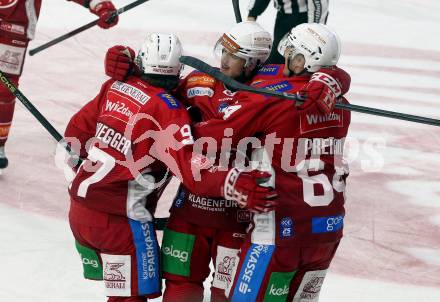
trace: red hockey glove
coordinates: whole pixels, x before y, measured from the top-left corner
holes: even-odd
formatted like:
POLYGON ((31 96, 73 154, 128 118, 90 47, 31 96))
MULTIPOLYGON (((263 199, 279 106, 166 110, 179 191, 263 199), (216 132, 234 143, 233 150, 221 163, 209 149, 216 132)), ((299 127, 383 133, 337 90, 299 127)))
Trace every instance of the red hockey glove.
POLYGON ((224 197, 227 199, 236 201, 241 208, 247 208, 250 212, 260 213, 272 211, 278 205, 276 200, 277 194, 273 187, 264 187, 260 185, 265 182, 271 177, 270 173, 254 170, 247 172, 241 171, 236 168, 232 168, 228 174, 225 181, 224 192, 224 197))
POLYGON ((116 45, 108 49, 106 54, 104 63, 105 67, 105 74, 113 79, 123 81, 128 75, 130 71, 134 66, 134 62, 135 54, 134 50, 127 46, 116 45))
POLYGON ((315 105, 322 113, 327 114, 332 112, 339 96, 343 95, 349 90, 351 79, 350 75, 342 69, 335 66, 328 68, 323 68, 313 74, 309 82, 300 90, 298 94, 306 97, 305 103, 298 105, 298 109, 302 110, 306 110, 315 105))
POLYGON ((116 11, 116 9, 112 2, 108 0, 92 0, 89 5, 90 9, 91 12, 99 17, 98 26, 105 29, 109 28, 116 25, 118 22, 118 16, 115 17, 111 19, 107 22, 112 13, 116 11))

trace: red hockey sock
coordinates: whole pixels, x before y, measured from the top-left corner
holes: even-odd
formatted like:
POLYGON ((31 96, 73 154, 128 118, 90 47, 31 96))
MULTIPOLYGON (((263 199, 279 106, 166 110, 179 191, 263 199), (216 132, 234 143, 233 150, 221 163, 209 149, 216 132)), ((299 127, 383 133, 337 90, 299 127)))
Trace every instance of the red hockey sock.
POLYGON ((166 280, 166 287, 163 296, 163 302, 203 302, 203 293, 204 289, 202 284, 187 282, 178 281, 166 280))
POLYGON ((225 290, 219 288, 211 287, 211 302, 226 302, 228 301, 225 295, 225 290))
MULTIPOLYGON (((0 147, 5 145, 5 143, 8 137, 13 117, 14 110, 15 104, 15 97, 4 85, 0 85, 0 147)), ((17 88, 19 79, 17 76, 8 76, 9 79, 17 88)))
POLYGON ((0 146, 4 146, 8 137, 13 117, 14 110, 15 104, 15 100, 14 100, 7 102, 2 102, 2 100, 0 100, 0 146))

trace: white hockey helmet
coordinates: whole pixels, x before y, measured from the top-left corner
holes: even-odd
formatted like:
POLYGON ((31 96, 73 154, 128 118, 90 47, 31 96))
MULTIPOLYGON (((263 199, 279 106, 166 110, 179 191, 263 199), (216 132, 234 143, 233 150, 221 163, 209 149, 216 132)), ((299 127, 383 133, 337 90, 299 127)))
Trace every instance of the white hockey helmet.
POLYGON ((236 56, 246 60, 246 66, 250 66, 253 68, 260 66, 266 61, 269 56, 272 46, 272 38, 270 33, 268 32, 255 21, 244 21, 234 25, 230 30, 224 33, 217 42, 214 48, 214 54, 218 57, 220 56, 224 48, 236 56))
POLYGON ((144 75, 145 74, 170 75, 179 75, 182 65, 179 60, 183 51, 181 43, 176 35, 172 34, 156 33, 150 33, 141 47, 136 58, 136 63, 144 75))
POLYGON ((316 72, 323 66, 332 66, 337 64, 341 50, 341 43, 337 34, 326 25, 317 23, 304 23, 293 28, 290 32, 286 34, 280 42, 277 49, 282 56, 285 56, 285 51, 288 47, 291 51, 288 55, 292 57, 297 54, 302 54, 305 59, 305 69, 309 72, 316 72))

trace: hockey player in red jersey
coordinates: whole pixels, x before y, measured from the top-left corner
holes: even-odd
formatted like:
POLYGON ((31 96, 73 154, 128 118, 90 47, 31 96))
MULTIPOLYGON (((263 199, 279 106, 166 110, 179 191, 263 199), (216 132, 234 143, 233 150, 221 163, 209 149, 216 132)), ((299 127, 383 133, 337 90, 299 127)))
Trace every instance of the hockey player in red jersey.
MULTIPOLYGON (((227 291, 230 301, 317 301, 324 277, 341 239, 344 219, 344 191, 348 169, 343 160, 343 146, 350 122, 350 112, 336 109, 327 114, 323 113, 328 102, 312 103, 297 108, 291 100, 272 98, 239 91, 234 97, 235 102, 221 119, 199 123, 194 129, 195 135, 212 137, 219 141, 223 139, 223 130, 232 128, 232 145, 240 149, 250 143, 257 149, 261 140, 265 143, 252 154, 252 166, 272 173, 273 177, 268 181, 267 185, 276 187, 279 194, 278 204, 273 212, 254 214, 251 228, 240 252, 240 260, 231 286, 227 291), (258 139, 248 140, 255 135, 258 139)), ((340 42, 336 35, 323 24, 303 24, 293 29, 281 42, 278 49, 286 59, 284 72, 288 77, 275 81, 260 81, 256 86, 295 92, 305 85, 326 84, 330 90, 326 98, 332 100, 341 93, 341 87, 328 75, 318 74, 309 82, 311 74, 326 65, 331 70, 338 60, 340 53, 340 42)))
MULTIPOLYGON (((33 39, 40 10, 42 0, 0 0, 0 69, 17 87, 21 75, 27 47, 29 41, 33 39)), ((5 152, 5 145, 12 122, 15 104, 15 96, 6 88, 0 84, 0 171, 8 166, 8 161, 5 152)), ((98 25, 103 28, 108 28, 117 24, 119 18, 116 18, 109 23, 104 22, 116 8, 114 6, 110 0, 71 0, 88 8, 94 14, 100 18, 98 25)))
MULTIPOLYGON (((179 82, 181 45, 175 35, 161 34, 150 34, 135 60, 141 76, 130 76, 125 82, 110 80, 104 83, 99 94, 72 118, 66 130, 65 136, 72 141, 72 147, 78 151, 74 141, 78 140, 80 147, 80 155, 87 158, 80 167, 70 186, 71 206, 69 216, 72 231, 77 241, 77 248, 83 260, 85 277, 92 279, 104 279, 109 301, 143 301, 161 294, 161 275, 159 265, 159 252, 152 221, 156 202, 165 183, 166 166, 192 191, 203 196, 223 196, 226 191, 235 196, 229 199, 235 202, 245 200, 257 207, 273 207, 274 190, 257 186, 257 179, 268 176, 257 171, 245 172, 234 169, 226 170, 210 164, 208 159, 192 151, 194 141, 191 134, 190 119, 184 106, 167 91, 175 88, 179 82)), ((168 252, 182 262, 189 258, 186 252, 175 244, 168 252)))
MULTIPOLYGON (((167 227, 164 231, 164 237, 162 245, 163 267, 163 273, 166 283, 163 301, 203 301, 203 282, 210 274, 210 261, 214 263, 214 281, 211 287, 211 301, 226 301, 224 289, 231 280, 231 273, 238 261, 237 254, 242 243, 252 215, 247 210, 239 208, 237 203, 231 200, 226 200, 222 197, 210 198, 196 193, 181 184, 170 211, 171 215, 167 227), (170 251, 177 246, 188 255, 187 259, 176 264, 174 255, 170 251), (186 243, 183 247, 182 242, 186 243)), ((246 82, 250 80, 266 60, 272 47, 272 40, 269 32, 265 31, 258 23, 246 21, 235 25, 227 32, 221 36, 214 48, 220 62, 220 70, 225 74, 242 82, 246 82), (237 53, 237 49, 243 50, 237 53)), ((219 118, 224 114, 223 110, 229 106, 235 92, 231 90, 221 82, 206 74, 194 70, 182 80, 175 94, 188 107, 190 112, 198 112, 194 115, 198 121, 207 121, 214 118, 219 118)), ((119 74, 125 76, 126 71, 114 65, 106 64, 106 70, 108 75, 115 77, 115 71, 122 70, 119 74)), ((114 47, 107 55, 107 63, 110 58, 120 58, 119 49, 125 48, 114 47)))
MULTIPOLYGON (((226 301, 224 290, 231 279, 231 275, 238 260, 237 254, 245 236, 247 228, 251 219, 251 213, 244 209, 239 208, 237 203, 219 196, 213 199, 202 196, 181 185, 170 210, 170 217, 167 227, 164 231, 164 239, 162 244, 163 260, 163 275, 166 281, 163 301, 203 301, 203 283, 210 273, 210 261, 214 266, 213 281, 211 287, 211 301, 226 301), (186 237, 194 237, 194 243, 185 247, 189 255, 188 261, 180 266, 176 266, 171 255, 164 253, 169 247, 178 245, 186 237)), ((272 44, 270 33, 264 30, 258 23, 246 21, 236 24, 221 36, 214 49, 219 59, 221 72, 242 82, 246 82, 251 79, 266 60, 269 55, 272 44), (244 51, 235 52, 239 48, 244 51)), ((219 118, 224 114, 224 110, 230 106, 235 92, 231 90, 221 82, 208 75, 195 70, 187 76, 180 83, 177 94, 191 110, 199 109, 202 121, 219 118)), ((229 164, 229 160, 225 157, 219 160, 229 164)), ((229 157, 234 157, 233 152, 229 157)))

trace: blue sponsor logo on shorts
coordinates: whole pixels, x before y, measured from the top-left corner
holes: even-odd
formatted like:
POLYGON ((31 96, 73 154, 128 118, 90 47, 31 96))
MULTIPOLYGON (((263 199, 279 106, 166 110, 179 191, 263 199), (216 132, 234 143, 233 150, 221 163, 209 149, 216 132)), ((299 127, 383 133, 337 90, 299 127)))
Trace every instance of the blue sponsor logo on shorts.
POLYGON ((266 65, 259 69, 257 74, 264 75, 276 75, 278 72, 280 68, 280 66, 276 65, 266 65))
POLYGON ((281 219, 280 226, 280 237, 283 238, 289 237, 293 236, 294 232, 293 231, 293 220, 289 217, 285 217, 281 219))
POLYGON ((241 267, 239 267, 240 271, 231 299, 232 302, 237 301, 256 301, 258 293, 264 278, 268 266, 275 248, 275 245, 260 245, 252 244, 247 253, 244 261, 241 267))
POLYGON ((174 98, 171 94, 165 93, 161 93, 157 95, 157 96, 165 102, 170 109, 175 109, 180 108, 180 104, 178 100, 174 98))
POLYGON ((268 85, 263 87, 263 88, 279 92, 282 92, 291 90, 293 87, 293 85, 287 81, 284 81, 268 85))
POLYGON ((312 218, 312 233, 326 233, 339 231, 343 226, 344 220, 344 216, 342 215, 335 215, 337 216, 320 217, 316 217, 312 218))
POLYGON ((173 206, 177 208, 183 207, 181 206, 183 205, 185 198, 185 190, 181 189, 180 189, 174 201, 173 206))
POLYGON ((162 281, 161 281, 159 257, 160 251, 152 222, 144 223, 130 219, 129 221, 136 251, 136 259, 138 290, 138 295, 146 295, 160 293, 162 281))

